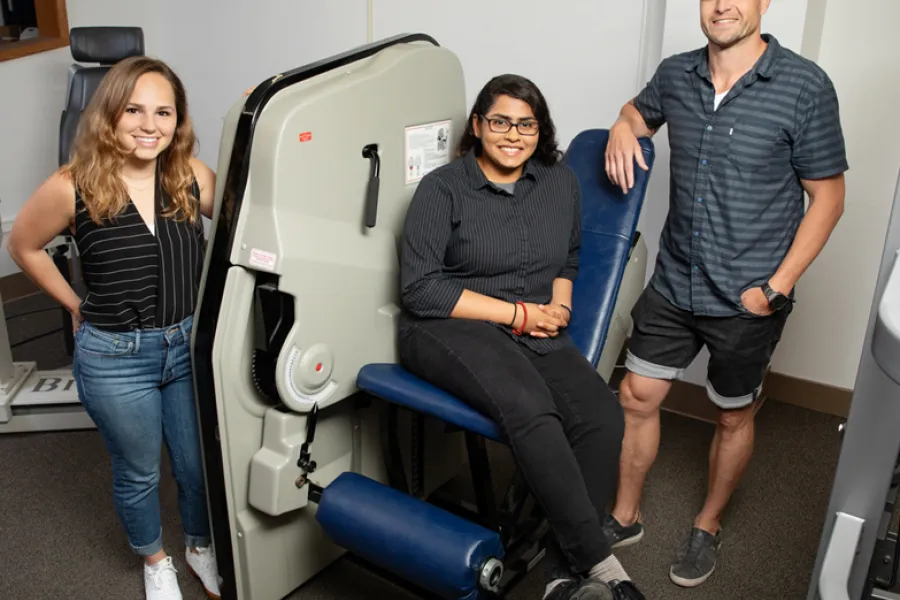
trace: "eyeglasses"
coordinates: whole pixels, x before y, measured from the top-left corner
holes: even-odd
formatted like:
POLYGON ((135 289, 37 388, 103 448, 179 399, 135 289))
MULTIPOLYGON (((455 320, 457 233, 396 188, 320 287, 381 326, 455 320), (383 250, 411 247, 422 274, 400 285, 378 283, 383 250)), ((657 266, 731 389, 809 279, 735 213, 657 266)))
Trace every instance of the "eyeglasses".
POLYGON ((525 136, 532 136, 537 135, 539 128, 539 123, 535 120, 530 120, 514 123, 506 119, 494 117, 490 118, 483 115, 479 115, 483 120, 487 121, 491 131, 495 133, 506 133, 510 131, 512 127, 516 127, 519 134, 525 136))

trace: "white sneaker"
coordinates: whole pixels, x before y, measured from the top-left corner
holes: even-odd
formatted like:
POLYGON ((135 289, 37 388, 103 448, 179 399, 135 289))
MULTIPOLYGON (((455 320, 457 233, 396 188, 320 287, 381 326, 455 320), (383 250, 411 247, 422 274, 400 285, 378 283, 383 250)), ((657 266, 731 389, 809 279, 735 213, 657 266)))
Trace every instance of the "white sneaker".
POLYGON ((147 600, 182 600, 182 595, 177 582, 177 572, 173 565, 173 561, 171 557, 167 557, 151 566, 144 563, 144 579, 146 596, 147 600))
POLYGON ((216 558, 211 546, 206 548, 198 548, 196 553, 189 548, 186 548, 185 554, 188 567, 191 573, 195 575, 201 582, 208 596, 215 600, 220 600, 220 594, 219 579, 216 558))

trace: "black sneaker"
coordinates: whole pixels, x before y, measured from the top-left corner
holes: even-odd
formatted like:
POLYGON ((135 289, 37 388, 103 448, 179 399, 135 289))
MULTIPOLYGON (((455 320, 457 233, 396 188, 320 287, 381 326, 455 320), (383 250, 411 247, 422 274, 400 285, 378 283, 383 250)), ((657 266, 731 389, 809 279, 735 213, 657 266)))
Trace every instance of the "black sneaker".
POLYGON ((632 581, 624 581, 622 582, 611 582, 614 600, 646 600, 644 595, 639 591, 632 581))
POLYGON ((644 534, 644 526, 638 522, 624 528, 611 514, 605 517, 602 524, 602 529, 611 548, 618 548, 632 545, 638 543, 642 538, 644 534))
POLYGON ((677 553, 676 558, 670 570, 670 579, 676 584, 683 587, 695 587, 705 582, 714 571, 721 546, 720 532, 714 536, 703 530, 693 527, 689 536, 681 545, 677 553))
POLYGON ((550 593, 544 596, 543 600, 617 600, 618 598, 614 594, 610 587, 605 583, 590 579, 567 579, 553 587, 550 593))

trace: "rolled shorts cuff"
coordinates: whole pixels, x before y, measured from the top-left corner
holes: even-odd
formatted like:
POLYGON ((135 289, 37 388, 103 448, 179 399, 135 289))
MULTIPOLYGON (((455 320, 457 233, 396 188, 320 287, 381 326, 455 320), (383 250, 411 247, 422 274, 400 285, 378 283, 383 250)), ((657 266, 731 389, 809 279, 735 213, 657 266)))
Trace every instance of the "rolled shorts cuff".
POLYGON ((160 533, 156 540, 146 545, 140 546, 136 546, 130 542, 130 546, 137 556, 142 557, 147 557, 155 555, 162 550, 162 533, 160 530, 160 533))
POLYGON ((654 364, 638 357, 629 350, 626 353, 625 369, 637 375, 655 379, 669 380, 682 379, 685 369, 654 364))
POLYGON ((762 385, 759 386, 750 393, 735 397, 729 397, 721 395, 717 392, 708 380, 706 386, 707 395, 712 402, 721 409, 730 410, 745 408, 754 402, 758 398, 761 391, 762 385))

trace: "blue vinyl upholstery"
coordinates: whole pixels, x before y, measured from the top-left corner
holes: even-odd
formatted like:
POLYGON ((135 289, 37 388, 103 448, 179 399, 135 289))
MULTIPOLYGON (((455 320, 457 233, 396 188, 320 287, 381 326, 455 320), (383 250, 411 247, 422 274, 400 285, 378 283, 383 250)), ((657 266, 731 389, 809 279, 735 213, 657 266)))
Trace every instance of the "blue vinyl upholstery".
POLYGON ((493 420, 472 409, 468 405, 449 393, 417 377, 398 364, 370 364, 361 369, 357 379, 357 386, 380 398, 391 400, 420 412, 438 417, 443 421, 496 441, 501 439, 500 429, 493 420))
POLYGON ((478 585, 481 568, 488 558, 504 559, 505 553, 499 534, 414 497, 353 472, 344 472, 323 490, 315 518, 334 542, 373 563, 447 599, 474 600, 484 597, 478 585))
MULTIPOLYGON (((608 137, 608 129, 584 130, 572 140, 563 160, 576 172, 582 195, 582 240, 579 273, 573 288, 573 315, 569 327, 569 333, 584 356, 596 367, 603 349, 640 214, 650 174, 634 164, 635 185, 626 195, 610 182, 605 172, 605 153, 608 137)), ((452 395, 414 376, 398 364, 369 364, 360 370, 357 380, 358 387, 380 398, 437 418, 493 440, 501 441, 501 432, 494 422, 452 395)), ((655 155, 652 140, 643 137, 640 141, 645 161, 652 170, 655 155)))
MULTIPOLYGON (((573 288, 573 315, 569 327, 569 333, 584 356, 596 367, 602 353, 642 208, 651 172, 634 165, 635 185, 626 195, 610 181, 605 171, 605 154, 609 130, 587 130, 577 135, 568 148, 564 160, 576 173, 582 194, 582 240, 579 273, 573 288)), ((648 138, 640 138, 645 163, 652 169, 655 156, 653 142, 648 138)))

